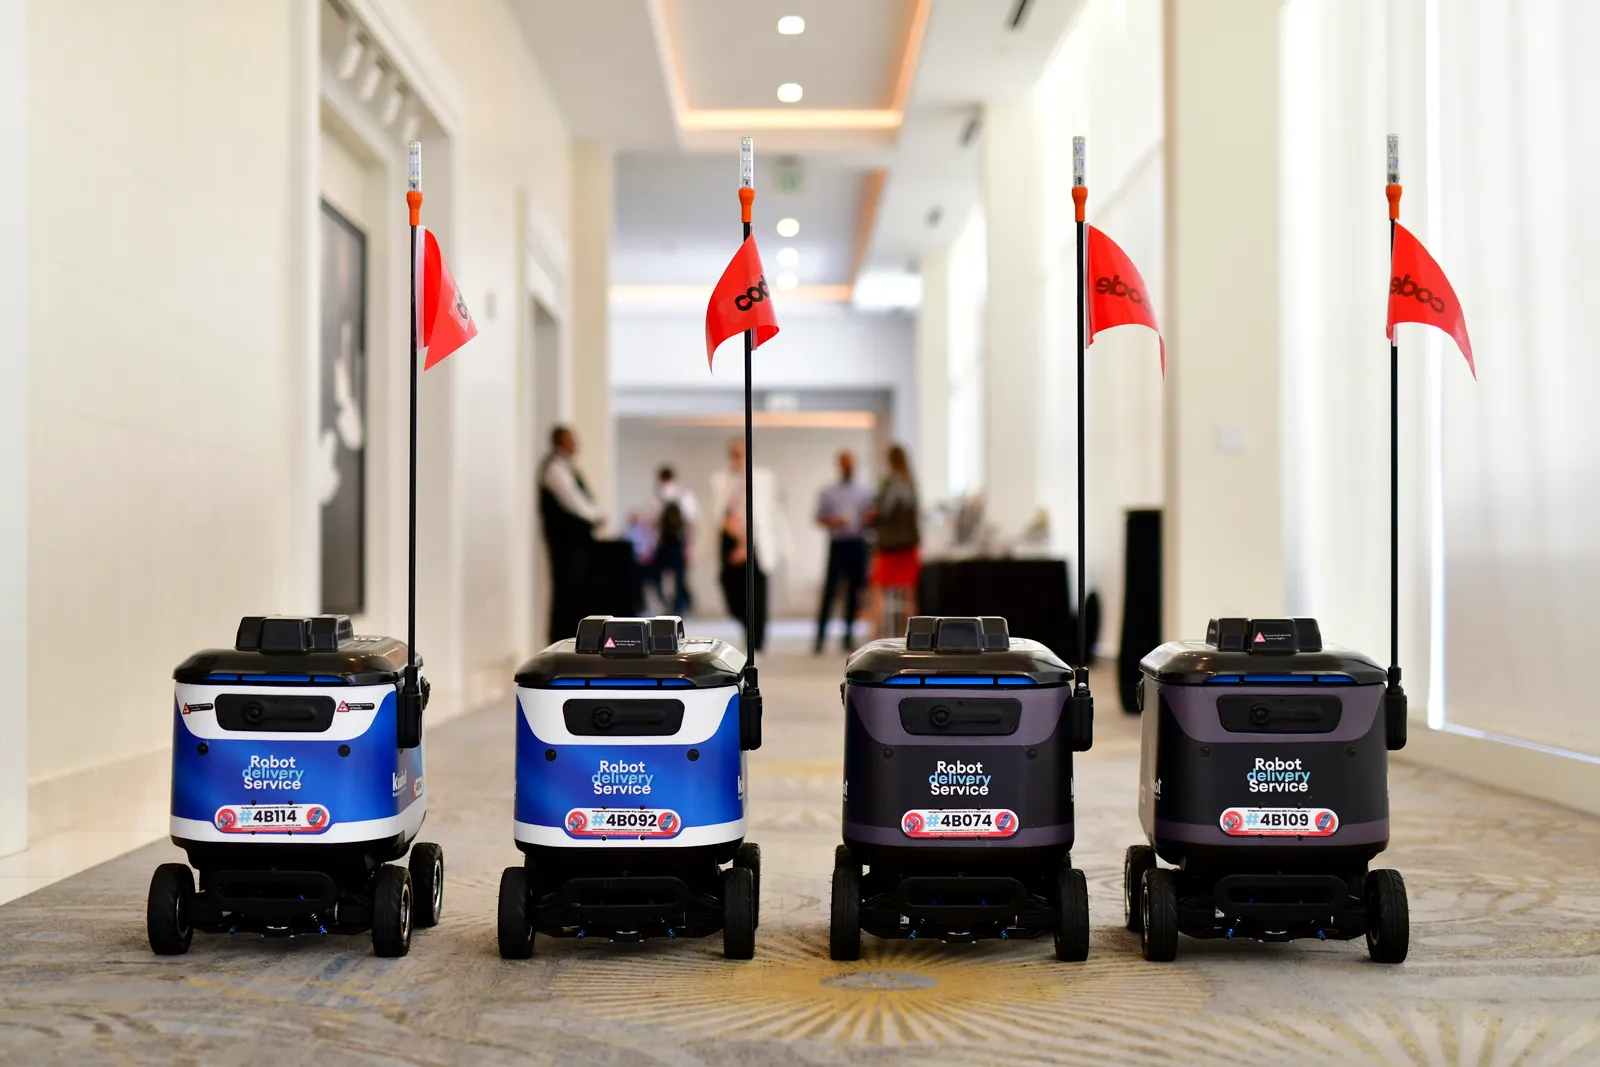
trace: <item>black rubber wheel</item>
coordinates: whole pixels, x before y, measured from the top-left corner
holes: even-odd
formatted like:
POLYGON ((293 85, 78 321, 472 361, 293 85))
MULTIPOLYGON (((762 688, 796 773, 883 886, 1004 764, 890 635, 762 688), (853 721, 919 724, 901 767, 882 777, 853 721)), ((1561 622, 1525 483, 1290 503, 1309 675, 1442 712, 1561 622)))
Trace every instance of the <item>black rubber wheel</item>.
POLYGON ((423 842, 413 845, 409 859, 409 868, 417 906, 414 915, 414 925, 421 928, 435 927, 442 916, 442 901, 444 885, 444 860, 442 847, 434 843, 423 842))
POLYGON ((1058 874, 1058 895, 1054 936, 1056 958, 1061 961, 1081 962, 1087 959, 1090 940, 1090 927, 1088 897, 1085 875, 1080 869, 1065 867, 1058 874))
POLYGON ((723 873, 723 920, 724 958, 744 961, 753 958, 755 947, 755 894, 753 873, 747 868, 734 866, 723 873))
POLYGON ((760 916, 761 876, 761 854, 759 845, 753 842, 746 841, 738 849, 733 860, 733 866, 749 870, 752 874, 755 925, 759 928, 760 916))
POLYGON ((860 913, 861 905, 861 869, 850 857, 848 850, 841 846, 836 854, 836 864, 832 877, 830 917, 830 958, 839 961, 853 961, 860 959, 861 941, 860 913), (845 862, 840 862, 841 855, 845 862))
POLYGON ((1125 853, 1124 872, 1124 904, 1126 929, 1136 933, 1142 931, 1142 916, 1140 898, 1144 871, 1157 867, 1154 849, 1147 845, 1134 845, 1128 847, 1125 853))
POLYGON ((181 862, 159 865, 153 875, 147 899, 147 936, 152 951, 158 955, 180 955, 188 952, 193 936, 192 908, 194 893, 194 877, 189 867, 181 862))
POLYGON ((1409 944, 1409 910, 1404 880, 1398 871, 1382 869, 1369 872, 1366 881, 1366 904, 1367 926, 1366 941, 1370 957, 1375 963, 1398 964, 1407 959, 1409 944))
POLYGON ((1170 962, 1176 958, 1178 934, 1176 876, 1170 869, 1155 867, 1144 872, 1141 884, 1141 903, 1142 917, 1141 946, 1144 959, 1154 962, 1170 962))
POLYGON ((499 887, 497 922, 497 936, 500 955, 504 959, 528 959, 535 953, 535 914, 531 900, 529 872, 524 866, 504 868, 499 887))
POLYGON ((411 874, 407 868, 394 864, 386 864, 378 868, 373 881, 372 900, 372 940, 375 955, 385 958, 404 957, 409 951, 413 922, 414 898, 411 874))

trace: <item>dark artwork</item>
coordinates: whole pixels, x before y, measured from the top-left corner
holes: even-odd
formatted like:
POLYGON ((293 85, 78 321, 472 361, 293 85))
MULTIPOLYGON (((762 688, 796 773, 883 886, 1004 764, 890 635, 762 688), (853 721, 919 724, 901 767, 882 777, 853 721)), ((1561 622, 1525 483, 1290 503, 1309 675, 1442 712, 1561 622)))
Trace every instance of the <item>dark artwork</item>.
POLYGON ((365 520, 366 347, 365 326, 366 239, 364 233, 324 201, 321 220, 321 281, 319 467, 321 474, 321 596, 323 612, 355 615, 363 612, 365 588, 364 532, 365 520))

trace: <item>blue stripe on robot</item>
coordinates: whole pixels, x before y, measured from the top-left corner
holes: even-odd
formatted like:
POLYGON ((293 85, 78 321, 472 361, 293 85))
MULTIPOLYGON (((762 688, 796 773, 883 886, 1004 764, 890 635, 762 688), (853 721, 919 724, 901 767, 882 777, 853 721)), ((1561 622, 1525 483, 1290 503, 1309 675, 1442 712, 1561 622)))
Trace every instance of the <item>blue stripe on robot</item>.
POLYGON ((729 700, 714 736, 699 744, 631 745, 621 742, 602 744, 549 744, 534 735, 518 698, 517 705, 517 765, 515 820, 525 824, 564 828, 571 809, 641 807, 672 810, 682 819, 683 828, 721 824, 741 819, 744 809, 740 778, 742 771, 737 692, 729 700), (687 755, 691 748, 699 750, 699 759, 691 761, 687 755), (549 761, 546 751, 554 751, 558 758, 549 761))
POLYGON ((397 696, 390 692, 381 703, 369 728, 361 736, 343 741, 324 740, 314 733, 295 740, 264 740, 247 735, 204 739, 207 750, 203 756, 198 750, 200 739, 190 732, 178 708, 174 706, 173 816, 211 823, 223 806, 287 804, 316 805, 325 808, 332 825, 394 817, 422 798, 423 748, 401 750, 395 745, 397 696), (341 743, 350 747, 349 756, 338 755, 341 743))

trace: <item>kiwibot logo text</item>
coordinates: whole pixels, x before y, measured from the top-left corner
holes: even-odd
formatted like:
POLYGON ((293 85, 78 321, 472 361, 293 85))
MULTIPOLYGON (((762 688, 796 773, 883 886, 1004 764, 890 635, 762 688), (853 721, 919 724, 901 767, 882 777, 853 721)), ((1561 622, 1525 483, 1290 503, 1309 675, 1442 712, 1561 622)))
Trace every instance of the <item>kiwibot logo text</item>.
POLYGON ((1276 792, 1308 792, 1311 772, 1302 769, 1301 760, 1257 757, 1254 761, 1254 766, 1246 776, 1251 793, 1276 792))
POLYGON ((247 790, 301 790, 304 770, 296 766, 296 757, 284 757, 252 755, 243 771, 243 787, 247 790))
POLYGON ((637 761, 609 760, 601 759, 596 773, 592 777, 593 790, 596 795, 625 795, 646 796, 651 794, 651 785, 654 775, 646 772, 646 763, 642 760, 637 761))
POLYGON ((928 779, 932 796, 965 796, 988 795, 992 776, 984 772, 984 764, 980 761, 969 763, 958 760, 952 761, 938 760, 934 771, 928 779))

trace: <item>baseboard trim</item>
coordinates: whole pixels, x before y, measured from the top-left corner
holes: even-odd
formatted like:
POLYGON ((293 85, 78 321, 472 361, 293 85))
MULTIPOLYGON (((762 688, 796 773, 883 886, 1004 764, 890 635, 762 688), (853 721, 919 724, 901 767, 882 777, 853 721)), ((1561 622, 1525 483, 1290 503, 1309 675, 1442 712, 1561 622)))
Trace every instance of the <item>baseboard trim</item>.
POLYGON ((1449 728, 1428 728, 1414 720, 1406 748, 1394 754, 1397 760, 1438 769, 1486 786, 1498 788, 1600 816, 1600 759, 1471 731, 1449 728))

